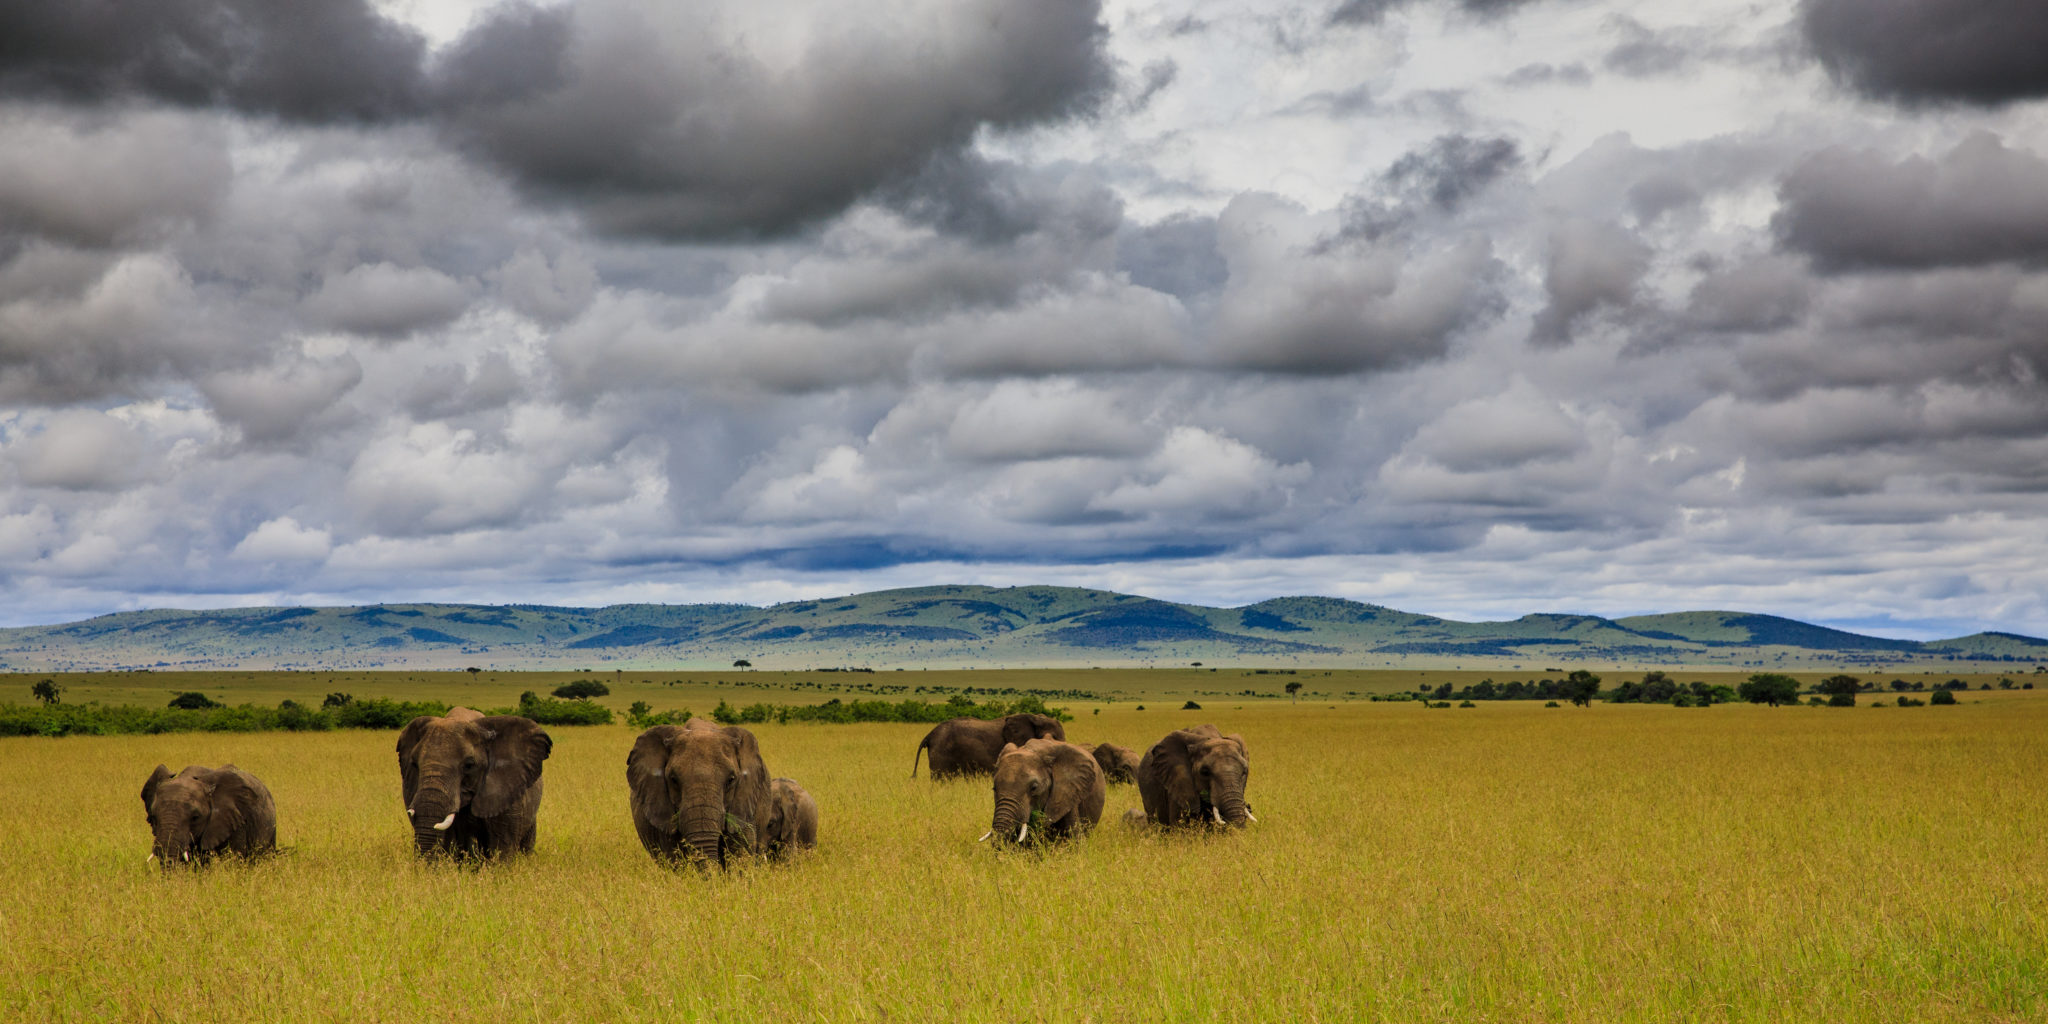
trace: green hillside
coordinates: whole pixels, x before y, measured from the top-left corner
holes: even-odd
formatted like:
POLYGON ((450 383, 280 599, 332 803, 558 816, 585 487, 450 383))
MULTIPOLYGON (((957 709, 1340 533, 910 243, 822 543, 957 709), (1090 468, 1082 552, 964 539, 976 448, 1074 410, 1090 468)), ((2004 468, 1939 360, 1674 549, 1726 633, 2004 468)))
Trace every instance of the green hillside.
POLYGON ((2048 641, 2001 632, 1923 643, 1866 636, 1778 617, 1729 611, 1700 611, 1621 618, 1536 612, 1505 622, 1462 622, 1331 597, 1285 597, 1236 608, 1213 608, 1096 590, 1042 586, 999 588, 960 585, 901 589, 768 606, 634 604, 592 608, 426 604, 128 612, 68 624, 0 630, 0 670, 293 668, 339 670, 419 668, 566 669, 581 667, 728 667, 738 659, 766 668, 871 667, 1173 666, 1191 664, 1382 668, 1533 668, 1565 662, 1775 668, 1968 662, 2048 662, 2048 641))

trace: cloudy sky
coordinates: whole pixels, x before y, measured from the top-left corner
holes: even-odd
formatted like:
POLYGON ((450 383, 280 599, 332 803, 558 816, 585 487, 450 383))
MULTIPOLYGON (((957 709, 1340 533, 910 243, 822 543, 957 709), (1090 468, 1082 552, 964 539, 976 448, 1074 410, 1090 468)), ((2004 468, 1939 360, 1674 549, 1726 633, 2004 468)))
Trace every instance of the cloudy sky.
POLYGON ((937 582, 1083 584, 1219 605, 1323 593, 1460 618, 1732 607, 1921 639, 1988 629, 2048 633, 2048 23, 2030 0, 580 0, 538 6, 425 0, 168 0, 139 6, 13 0, 0 7, 0 625, 49 622, 138 607, 431 600, 562 603, 768 601, 937 582))

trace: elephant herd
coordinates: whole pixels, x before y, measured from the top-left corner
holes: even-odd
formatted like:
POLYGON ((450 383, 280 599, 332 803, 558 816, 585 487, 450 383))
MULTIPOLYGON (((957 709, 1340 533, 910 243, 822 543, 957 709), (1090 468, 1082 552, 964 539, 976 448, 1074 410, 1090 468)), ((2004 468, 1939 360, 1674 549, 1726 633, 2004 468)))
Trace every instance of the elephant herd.
MULTIPOLYGON (((1128 821, 1164 825, 1239 825, 1255 820, 1244 797, 1249 764, 1243 740, 1206 725, 1169 733, 1142 756, 1115 744, 1068 744, 1061 723, 1045 715, 1013 715, 1000 720, 954 719, 932 728, 914 755, 912 774, 928 750, 932 778, 984 774, 994 776, 994 814, 987 838, 1024 843, 1036 823, 1044 840, 1079 835, 1100 822, 1108 782, 1137 782, 1144 809, 1126 812, 1128 821)), ((774 859, 815 846, 820 812, 814 799, 794 780, 770 776, 752 732, 699 719, 649 728, 637 738, 626 760, 633 823, 644 848, 658 861, 724 866, 734 857, 758 854, 774 859)), ((401 730, 396 746, 405 806, 418 854, 485 858, 532 851, 550 737, 535 721, 519 716, 489 716, 458 706, 443 716, 417 717, 401 730)), ((264 782, 230 764, 216 770, 192 765, 175 775, 159 764, 140 792, 154 840, 150 858, 168 868, 201 865, 220 855, 257 856, 276 848, 276 806, 264 782)))

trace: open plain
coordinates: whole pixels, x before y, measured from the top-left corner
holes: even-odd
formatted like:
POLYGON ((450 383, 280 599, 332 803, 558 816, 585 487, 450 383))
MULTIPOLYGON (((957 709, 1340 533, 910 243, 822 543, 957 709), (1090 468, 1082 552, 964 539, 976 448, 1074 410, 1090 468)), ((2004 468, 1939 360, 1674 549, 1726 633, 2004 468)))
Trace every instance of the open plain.
MULTIPOLYGON (((975 844, 990 816, 988 784, 907 777, 922 725, 753 725, 770 770, 801 780, 823 808, 820 848, 788 866, 748 865, 720 877, 657 867, 639 847, 628 818, 623 770, 632 727, 555 727, 535 855, 479 868, 416 861, 400 803, 392 733, 373 731, 0 739, 0 826, 11 883, 0 897, 0 935, 14 962, 0 983, 0 1016, 10 1020, 317 1021, 898 1020, 2033 1021, 2048 1013, 2048 795, 2037 779, 2048 754, 2048 691, 1969 691, 1955 707, 1776 708, 1489 703, 1442 711, 1411 702, 1202 698, 1203 710, 1178 710, 1197 674, 1017 673, 1008 685, 1143 691, 1150 704, 1070 702, 1069 738, 1145 747, 1169 729, 1209 721, 1248 740, 1257 824, 1242 832, 1162 836, 1128 829, 1115 819, 1138 802, 1134 787, 1113 787, 1101 830, 1064 849, 1000 851, 975 844), (138 789, 153 765, 231 762, 265 778, 278 799, 280 856, 165 878, 151 867, 138 789)), ((699 681, 670 693, 754 699, 816 702, 771 680, 699 681)), ((491 681, 456 673, 393 683, 395 696, 444 697, 491 681)), ((316 702, 334 678, 309 674, 260 681, 316 702)))

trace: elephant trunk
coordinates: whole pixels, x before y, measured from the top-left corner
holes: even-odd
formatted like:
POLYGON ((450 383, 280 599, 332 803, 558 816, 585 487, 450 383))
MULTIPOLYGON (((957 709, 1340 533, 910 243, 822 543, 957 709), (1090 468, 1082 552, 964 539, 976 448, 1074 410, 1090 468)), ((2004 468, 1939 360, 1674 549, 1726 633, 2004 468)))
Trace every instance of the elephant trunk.
POLYGON ((1243 826, 1252 818, 1244 793, 1244 781, 1239 779, 1226 786, 1219 787, 1217 798, 1214 802, 1216 812, 1223 823, 1235 826, 1243 826))
POLYGON ((452 827, 458 806, 455 787, 440 782, 423 780, 408 810, 418 853, 423 856, 431 854, 442 848, 452 827))
POLYGON ((165 871, 198 866, 201 860, 201 854, 194 836, 188 830, 173 827, 156 829, 151 855, 165 871))
POLYGON ((997 797, 990 834, 1003 842, 1021 842, 1025 839, 1029 821, 1029 809, 1021 798, 1006 795, 997 797))
POLYGON ((677 818, 677 830, 698 861, 708 866, 724 867, 723 838, 725 813, 722 804, 711 803, 693 805, 680 811, 677 818))

